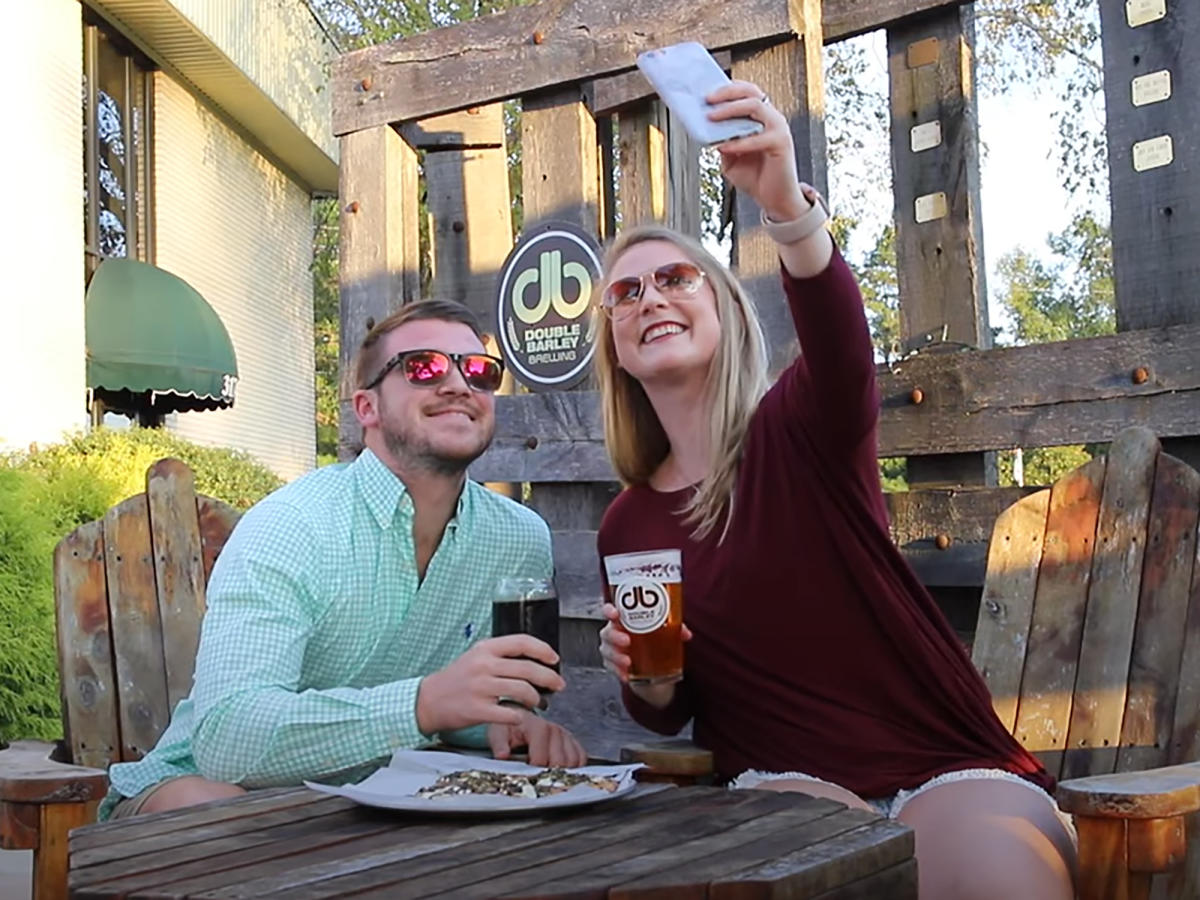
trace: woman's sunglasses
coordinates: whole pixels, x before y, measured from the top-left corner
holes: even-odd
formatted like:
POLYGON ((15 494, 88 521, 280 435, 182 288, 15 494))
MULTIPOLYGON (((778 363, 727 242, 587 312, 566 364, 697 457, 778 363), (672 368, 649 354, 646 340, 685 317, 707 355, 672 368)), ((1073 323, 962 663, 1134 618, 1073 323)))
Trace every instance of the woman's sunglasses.
POLYGON ((469 388, 477 392, 492 393, 500 387, 504 370, 504 363, 500 358, 480 353, 467 353, 457 354, 428 349, 415 349, 398 353, 386 362, 380 372, 364 389, 375 388, 393 369, 399 367, 408 383, 417 387, 435 387, 443 383, 450 374, 452 366, 456 366, 469 388))
POLYGON ((601 297, 601 304, 609 316, 615 319, 623 319, 633 312, 644 294, 646 277, 650 277, 659 293, 668 298, 679 298, 694 295, 706 275, 701 268, 690 262, 679 261, 666 264, 648 272, 615 280, 606 287, 601 297))

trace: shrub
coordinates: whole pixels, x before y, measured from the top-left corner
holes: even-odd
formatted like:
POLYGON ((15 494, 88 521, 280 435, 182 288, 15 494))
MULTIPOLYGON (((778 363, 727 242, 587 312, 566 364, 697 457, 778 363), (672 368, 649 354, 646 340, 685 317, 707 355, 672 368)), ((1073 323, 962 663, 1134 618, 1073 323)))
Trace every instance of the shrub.
POLYGON ((165 455, 179 458, 195 472, 197 492, 216 497, 244 510, 283 482, 246 453, 197 445, 164 431, 146 429, 114 430, 98 429, 88 434, 69 437, 63 442, 0 457, 0 743, 13 737, 53 739, 62 736, 53 604, 53 550, 58 541, 78 525, 102 517, 109 507, 144 490, 146 469, 165 455))

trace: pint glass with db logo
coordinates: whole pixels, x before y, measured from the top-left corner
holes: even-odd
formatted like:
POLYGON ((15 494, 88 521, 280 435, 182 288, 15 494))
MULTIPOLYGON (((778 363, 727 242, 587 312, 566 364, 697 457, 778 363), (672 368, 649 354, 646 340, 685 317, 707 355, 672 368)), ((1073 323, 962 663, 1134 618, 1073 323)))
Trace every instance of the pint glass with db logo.
POLYGON ((628 654, 631 660, 630 681, 637 683, 666 683, 682 679, 683 663, 682 623, 683 617, 681 552, 677 550, 658 550, 606 556, 604 560, 610 599, 618 611, 620 626, 631 638, 628 654))

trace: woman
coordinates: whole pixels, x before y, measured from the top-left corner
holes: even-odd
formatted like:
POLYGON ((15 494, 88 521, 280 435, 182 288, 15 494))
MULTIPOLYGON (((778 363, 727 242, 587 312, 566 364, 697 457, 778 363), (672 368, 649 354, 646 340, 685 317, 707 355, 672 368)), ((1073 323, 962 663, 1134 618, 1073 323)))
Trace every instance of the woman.
POLYGON ((713 751, 718 774, 738 787, 801 791, 894 816, 915 829, 922 898, 1072 898, 1073 836, 1049 795, 1054 782, 996 719, 985 687, 942 615, 891 544, 876 460, 877 397, 872 349, 859 290, 825 227, 817 193, 798 181, 788 122, 753 84, 735 82, 709 97, 713 120, 748 115, 764 125, 762 133, 719 146, 726 179, 757 202, 778 249, 802 355, 768 390, 764 342, 752 305, 730 273, 692 240, 655 226, 626 230, 608 252, 597 364, 609 452, 627 488, 607 510, 598 538, 601 556, 644 550, 682 549, 689 642, 684 680, 676 684, 630 685, 628 639, 610 605, 600 641, 605 665, 622 680, 626 706, 637 722, 669 735, 693 720, 695 740, 713 751))

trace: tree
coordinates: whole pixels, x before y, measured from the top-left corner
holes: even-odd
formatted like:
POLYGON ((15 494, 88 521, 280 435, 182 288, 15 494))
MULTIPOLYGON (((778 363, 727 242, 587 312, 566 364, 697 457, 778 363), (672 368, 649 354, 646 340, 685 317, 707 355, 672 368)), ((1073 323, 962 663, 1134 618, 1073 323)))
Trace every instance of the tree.
MULTIPOLYGON (((1053 257, 1047 262, 1035 257, 1022 248, 1005 256, 998 265, 1003 286, 1002 307, 1013 324, 1004 339, 1017 344, 1041 343, 1108 334, 1115 332, 1115 310, 1112 276, 1111 239, 1108 228, 1095 220, 1089 212, 1078 215, 1067 228, 1046 238, 1053 257)), ((1073 446, 1038 448, 1023 452, 1023 483, 1048 484, 1092 458, 1098 446, 1073 446)), ((998 454, 998 470, 1001 484, 1015 484, 1013 451, 998 454)))

